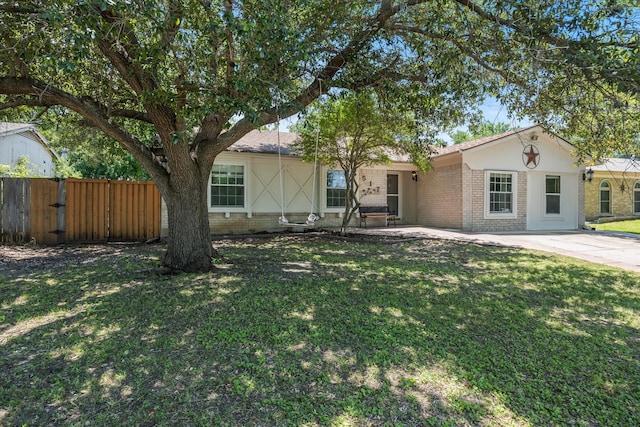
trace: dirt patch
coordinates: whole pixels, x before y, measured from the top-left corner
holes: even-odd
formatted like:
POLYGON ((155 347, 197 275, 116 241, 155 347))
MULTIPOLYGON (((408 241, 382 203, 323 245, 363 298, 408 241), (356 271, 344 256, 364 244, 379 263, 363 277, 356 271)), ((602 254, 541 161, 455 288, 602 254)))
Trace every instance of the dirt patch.
POLYGON ((416 237, 381 234, 357 233, 348 233, 341 235, 338 233, 328 233, 322 237, 324 237, 332 239, 348 241, 350 242, 377 243, 392 244, 401 243, 414 240, 422 240, 426 237, 416 237))
MULTIPOLYGON (((26 245, 8 245, 0 246, 0 275, 11 276, 18 276, 46 270, 53 271, 61 270, 75 266, 94 262, 98 258, 106 258, 126 255, 133 256, 145 256, 151 253, 160 253, 166 249, 166 244, 162 243, 147 244, 139 243, 110 243, 102 244, 64 245, 50 247, 26 245)), ((394 244, 417 239, 413 237, 402 237, 382 234, 350 233, 343 235, 328 231, 315 231, 302 233, 281 233, 246 235, 224 236, 214 237, 213 242, 214 247, 219 245, 224 246, 224 241, 282 238, 301 239, 310 239, 320 238, 340 240, 358 243, 375 243, 394 244)))
POLYGON ((19 276, 41 271, 56 271, 82 264, 94 262, 98 258, 113 257, 120 256, 127 252, 148 251, 152 248, 156 250, 159 245, 129 244, 84 244, 86 245, 60 246, 52 246, 10 245, 0 246, 0 275, 13 276, 19 276))
POLYGON ((348 232, 343 235, 336 231, 320 230, 312 230, 298 233, 291 232, 279 233, 265 233, 213 236, 214 245, 218 242, 228 240, 242 240, 265 239, 279 238, 286 237, 294 239, 301 239, 322 238, 347 241, 356 243, 360 242, 365 243, 387 243, 391 244, 405 242, 413 240, 422 240, 427 237, 405 236, 374 231, 370 232, 348 232))

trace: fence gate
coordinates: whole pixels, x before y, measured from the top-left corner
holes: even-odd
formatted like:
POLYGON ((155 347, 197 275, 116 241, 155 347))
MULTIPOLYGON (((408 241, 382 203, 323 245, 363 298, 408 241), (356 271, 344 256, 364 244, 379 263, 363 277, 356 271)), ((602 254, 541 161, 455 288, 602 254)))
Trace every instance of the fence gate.
POLYGON ((141 241, 160 236, 160 222, 161 200, 159 192, 152 182, 133 182, 81 179, 60 180, 39 178, 0 178, 0 235, 2 243, 25 243, 33 239, 39 244, 54 244, 66 242, 79 242, 117 240, 141 241))
POLYGON ((160 218, 161 200, 159 192, 152 182, 109 181, 105 180, 74 179, 66 179, 66 206, 65 233, 67 242, 78 241, 141 241, 160 236, 160 218))
POLYGON ((30 235, 29 240, 33 239, 39 244, 43 244, 50 245, 64 242, 65 237, 64 232, 65 184, 64 180, 42 179, 31 179, 30 192, 30 213, 29 217, 30 225, 30 235))
POLYGON ((159 192, 153 182, 109 181, 109 240, 146 240, 160 236, 160 224, 161 200, 159 192))
POLYGON ((0 226, 2 234, 2 243, 9 243, 29 241, 29 213, 30 187, 28 179, 6 179, 0 179, 0 226))
POLYGON ((105 180, 81 179, 66 179, 65 238, 67 242, 90 241, 106 241, 108 237, 108 224, 107 220, 108 210, 108 192, 109 182, 105 180))

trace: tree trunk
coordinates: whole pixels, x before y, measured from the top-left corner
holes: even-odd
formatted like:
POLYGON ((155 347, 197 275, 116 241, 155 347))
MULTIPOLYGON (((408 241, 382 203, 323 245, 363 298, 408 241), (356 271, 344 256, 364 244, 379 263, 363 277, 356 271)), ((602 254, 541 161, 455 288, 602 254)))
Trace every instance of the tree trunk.
POLYGON ((208 180, 200 177, 198 173, 191 173, 172 177, 172 188, 165 197, 167 208, 168 218, 169 240, 167 253, 164 259, 164 266, 172 270, 191 272, 204 272, 212 270, 212 258, 216 253, 212 246, 209 224, 207 201, 207 186, 208 180))
POLYGON ((346 204, 340 231, 340 235, 344 236, 353 217, 359 206, 359 203, 357 197, 357 193, 359 186, 356 181, 355 169, 345 170, 346 182, 346 204))

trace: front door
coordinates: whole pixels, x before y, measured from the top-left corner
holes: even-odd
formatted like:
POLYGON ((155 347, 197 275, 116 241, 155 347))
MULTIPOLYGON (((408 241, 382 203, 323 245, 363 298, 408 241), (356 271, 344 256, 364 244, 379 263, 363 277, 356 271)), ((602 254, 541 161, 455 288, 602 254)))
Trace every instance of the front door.
POLYGON ((389 208, 390 213, 398 216, 400 215, 399 208, 399 180, 398 174, 387 174, 387 204, 389 208))

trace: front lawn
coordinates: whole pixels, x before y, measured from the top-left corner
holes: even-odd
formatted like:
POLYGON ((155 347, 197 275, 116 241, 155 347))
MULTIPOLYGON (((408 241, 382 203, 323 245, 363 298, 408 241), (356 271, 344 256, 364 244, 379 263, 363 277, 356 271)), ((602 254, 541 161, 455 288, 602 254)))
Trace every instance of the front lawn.
POLYGON ((624 232, 640 234, 640 219, 636 220, 617 221, 599 224, 590 224, 597 230, 606 230, 624 232))
POLYGON ((215 242, 221 254, 215 275, 189 274, 170 276, 155 274, 161 246, 94 246, 81 248, 0 250, 0 425, 331 426, 442 426, 513 425, 640 426, 640 278, 638 274, 538 252, 436 240, 413 240, 400 243, 334 240, 312 233, 215 242))

